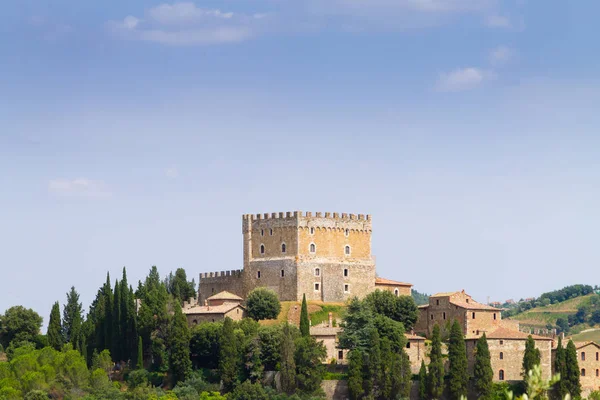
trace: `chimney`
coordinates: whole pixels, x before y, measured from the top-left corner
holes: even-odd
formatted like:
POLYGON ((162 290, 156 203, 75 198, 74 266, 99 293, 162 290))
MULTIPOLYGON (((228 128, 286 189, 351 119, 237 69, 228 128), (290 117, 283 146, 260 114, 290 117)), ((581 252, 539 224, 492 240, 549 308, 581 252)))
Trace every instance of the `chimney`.
POLYGON ((206 306, 208 311, 210 311, 210 307, 207 300, 205 300, 205 306, 206 306))
POLYGON ((328 313, 329 327, 332 327, 333 325, 333 316, 332 312, 330 312, 328 313))

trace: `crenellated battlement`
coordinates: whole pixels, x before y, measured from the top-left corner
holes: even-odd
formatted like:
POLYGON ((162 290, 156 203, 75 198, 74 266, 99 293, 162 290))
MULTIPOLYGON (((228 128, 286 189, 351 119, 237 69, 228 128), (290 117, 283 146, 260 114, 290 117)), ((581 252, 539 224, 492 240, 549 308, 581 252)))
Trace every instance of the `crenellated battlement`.
POLYGON ((199 278, 202 280, 203 279, 219 278, 230 277, 241 277, 242 273, 242 270, 229 270, 227 271, 205 272, 200 274, 199 278))
POLYGON ((289 212, 278 212, 258 214, 243 214, 243 221, 253 222, 258 220, 281 219, 290 219, 311 218, 323 218, 346 221, 358 220, 359 221, 371 221, 371 215, 367 214, 358 214, 330 212, 311 212, 295 211, 289 212))

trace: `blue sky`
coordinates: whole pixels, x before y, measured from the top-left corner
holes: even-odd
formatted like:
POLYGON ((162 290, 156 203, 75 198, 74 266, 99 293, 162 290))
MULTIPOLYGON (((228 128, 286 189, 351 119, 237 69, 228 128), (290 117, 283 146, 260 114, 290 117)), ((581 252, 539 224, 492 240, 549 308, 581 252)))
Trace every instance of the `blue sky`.
POLYGON ((574 283, 598 284, 593 273, 598 264, 600 114, 600 60, 595 17, 600 6, 592 1, 573 2, 442 0, 333 0, 329 1, 239 0, 167 3, 159 1, 96 2, 23 0, 3 5, 0 22, 0 237, 2 260, 0 311, 18 303, 34 308, 47 319, 51 305, 75 285, 87 309, 108 270, 115 279, 126 265, 131 282, 143 278, 153 264, 164 274, 183 266, 191 277, 201 272, 241 268, 242 257, 241 214, 300 210, 373 214, 373 248, 380 276, 414 283, 416 289, 427 293, 464 289, 480 301, 527 297, 574 283))

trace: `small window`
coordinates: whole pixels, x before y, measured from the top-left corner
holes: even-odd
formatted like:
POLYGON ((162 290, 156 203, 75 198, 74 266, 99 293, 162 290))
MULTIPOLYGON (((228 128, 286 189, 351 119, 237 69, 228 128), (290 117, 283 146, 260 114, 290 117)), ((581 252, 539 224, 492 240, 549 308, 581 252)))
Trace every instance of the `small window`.
POLYGON ((349 235, 349 231, 350 233, 349 229, 346 229, 345 232, 345 236, 348 237, 349 235))
POLYGON ((493 319, 496 320, 497 318, 497 316, 495 312, 493 315, 493 319))
POLYGON ((446 312, 443 312, 443 318, 445 321, 446 317, 446 312))
POLYGON ((475 319, 475 312, 472 312, 472 319, 475 319))
POLYGON ((395 296, 398 297, 399 297, 399 290, 396 288, 394 291, 395 296))
POLYGON ((339 360, 343 360, 344 359, 344 355, 342 350, 339 350, 338 353, 338 358, 339 360))
POLYGON ((501 345, 503 345, 503 340, 500 340, 499 343, 501 345))
POLYGON ((433 314, 431 314, 430 317, 431 320, 435 319, 434 318, 433 314))
POLYGON ((261 236, 264 236, 264 229, 261 229, 261 234, 260 232, 261 236))
POLYGON ((345 248, 345 255, 347 255, 347 256, 351 254, 351 251, 350 246, 346 245, 345 248))
POLYGON ((261 277, 261 271, 257 271, 257 278, 260 279, 261 277))
POLYGON ((346 284, 344 286, 344 292, 347 293, 349 292, 349 286, 350 285, 346 284))
POLYGON ((408 349, 410 349, 411 345, 411 343, 409 342, 407 342, 406 347, 408 349))
POLYGON ((439 300, 436 300, 436 305, 439 306, 440 305, 439 300))
POLYGON ((596 361, 599 361, 599 352, 596 352, 596 361))
POLYGON ((260 254, 265 254, 265 246, 261 244, 260 249, 260 254))
POLYGON ((584 361, 585 361, 585 352, 581 352, 581 360, 584 361))
POLYGON ((273 229, 271 228, 269 233, 271 237, 272 235, 273 237, 273 229))
POLYGON ((596 369, 596 377, 599 377, 600 375, 600 370, 598 369, 596 369))
POLYGON ((284 242, 281 246, 281 251, 282 253, 286 253, 286 245, 284 242))
POLYGON ((239 314, 239 309, 240 308, 236 309, 236 313, 239 314))
POLYGON ((212 293, 216 293, 215 292, 214 286, 211 290, 212 290, 212 293))
POLYGON ((314 227, 311 227, 310 230, 310 234, 313 235, 314 235, 315 231, 314 227))
POLYGON ((499 355, 499 359, 501 360, 505 359, 503 357, 503 352, 500 352, 499 355))
POLYGON ((466 302, 467 303, 469 303, 469 299, 467 297, 466 302))
POLYGON ((314 289, 315 291, 319 291, 320 289, 320 285, 319 283, 315 283, 314 285, 314 289))
POLYGON ((582 370, 581 368, 581 376, 585 377, 586 375, 586 371, 584 367, 582 370))
POLYGON ((215 319, 213 317, 212 322, 215 322, 215 319))
POLYGON ((504 370, 499 370, 499 380, 502 381, 505 379, 504 374, 504 370))
POLYGON ((285 273, 283 269, 281 271, 281 277, 284 277, 285 275, 285 273))
POLYGON ((348 277, 349 275, 349 271, 348 269, 344 269, 344 273, 343 271, 344 277, 348 277))
POLYGON ((198 322, 195 318, 193 321, 194 326, 195 325, 199 324, 198 323, 198 322))
POLYGON ((316 253, 316 245, 313 243, 311 243, 309 249, 311 254, 312 253, 316 253))
POLYGON ((320 277, 320 268, 315 268, 314 273, 314 275, 318 277, 319 275, 320 277))

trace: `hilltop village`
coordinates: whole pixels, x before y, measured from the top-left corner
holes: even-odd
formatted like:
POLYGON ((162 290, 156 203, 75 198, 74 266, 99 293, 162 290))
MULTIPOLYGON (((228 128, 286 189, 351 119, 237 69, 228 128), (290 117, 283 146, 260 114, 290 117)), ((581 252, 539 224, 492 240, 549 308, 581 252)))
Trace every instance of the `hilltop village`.
MULTIPOLYGON (((300 301, 304 295, 309 301, 328 303, 345 302, 354 297, 361 298, 376 290, 388 291, 397 296, 410 296, 412 284, 378 277, 374 258, 371 253, 372 219, 370 215, 294 211, 265 214, 245 214, 242 219, 243 249, 243 269, 238 270, 200 273, 197 300, 184 303, 183 311, 190 325, 222 320, 226 317, 240 321, 245 315, 244 301, 249 292, 258 287, 265 287, 275 292, 281 301, 300 301)), ((477 302, 463 290, 435 294, 429 297, 429 303, 418 307, 418 319, 412 331, 405 334, 407 342, 406 349, 413 374, 418 374, 422 362, 429 363, 428 342, 436 325, 446 332, 456 319, 461 325, 466 344, 469 372, 473 372, 477 340, 485 334, 488 342, 494 382, 513 382, 522 380, 522 365, 527 341, 530 336, 539 350, 542 378, 549 379, 552 373, 557 343, 556 336, 543 336, 522 332, 517 321, 502 319, 501 309, 477 302)), ((592 341, 576 344, 580 373, 580 380, 584 394, 600 388, 600 346, 592 341)), ((329 320, 310 329, 311 336, 323 342, 327 350, 327 360, 335 359, 338 364, 347 364, 347 352, 337 346, 341 329, 329 316, 329 320)))

